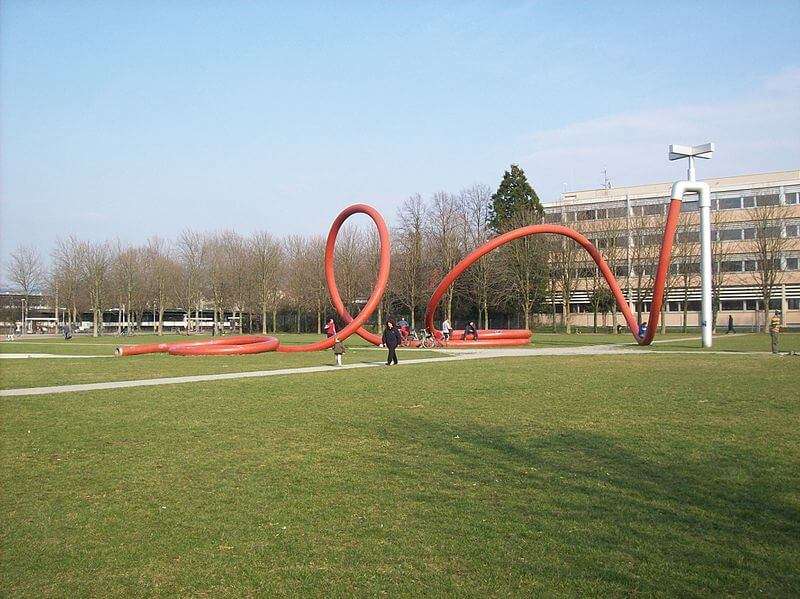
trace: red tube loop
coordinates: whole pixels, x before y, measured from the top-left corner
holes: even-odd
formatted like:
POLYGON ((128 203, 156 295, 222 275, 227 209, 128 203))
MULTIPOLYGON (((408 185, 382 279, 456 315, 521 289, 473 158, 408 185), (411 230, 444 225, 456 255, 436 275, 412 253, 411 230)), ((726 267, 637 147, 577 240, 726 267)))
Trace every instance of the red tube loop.
MULTIPOLYGON (((427 328, 441 339, 441 333, 434 327, 434 315, 443 296, 452 283, 473 263, 489 252, 507 243, 525 236, 541 234, 555 234, 565 236, 579 243, 590 255, 598 267, 612 292, 631 332, 639 345, 648 345, 652 342, 658 323, 663 299, 666 276, 669 266, 671 252, 680 213, 681 199, 671 199, 659 257, 659 261, 653 290, 651 310, 646 332, 643 338, 639 336, 636 318, 626 300, 612 272, 596 247, 584 236, 578 232, 563 226, 544 224, 527 226, 510 231, 495 238, 474 250, 463 259, 444 277, 435 290, 426 307, 425 323, 427 328)), ((448 346, 475 346, 473 341, 448 342, 448 346)))
MULTIPOLYGON (((391 248, 388 227, 378 211, 367 204, 357 204, 348 207, 339 214, 332 224, 326 241, 325 256, 325 275, 333 306, 344 320, 348 323, 336 336, 343 341, 355 332, 368 341, 376 345, 381 342, 381 338, 365 330, 363 325, 376 309, 385 292, 389 277, 391 248), (348 313, 343 303, 336 284, 334 272, 334 254, 336 239, 343 223, 351 216, 360 213, 367 214, 377 226, 380 243, 379 266, 377 278, 371 294, 366 304, 355 318, 348 313)), ((315 343, 300 345, 281 345, 276 337, 248 336, 241 336, 193 342, 145 344, 117 347, 115 353, 119 356, 124 356, 163 352, 175 355, 220 355, 260 353, 269 351, 290 352, 303 352, 324 350, 332 347, 336 339, 332 337, 315 343)))

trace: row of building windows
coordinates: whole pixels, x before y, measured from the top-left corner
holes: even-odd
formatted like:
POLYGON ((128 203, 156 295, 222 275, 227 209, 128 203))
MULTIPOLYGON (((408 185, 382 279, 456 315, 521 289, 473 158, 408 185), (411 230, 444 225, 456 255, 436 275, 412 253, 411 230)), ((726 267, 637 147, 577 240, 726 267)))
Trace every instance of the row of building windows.
MULTIPOLYGON (((616 207, 590 209, 578 211, 559 209, 547 213, 544 220, 549 223, 562 222, 562 212, 564 221, 571 222, 623 218, 629 216, 627 206, 614 206, 616 207)), ((776 193, 738 196, 732 197, 712 198, 712 208, 719 210, 745 209, 780 205, 780 194, 776 193)), ((631 216, 656 216, 665 214, 668 198, 664 198, 661 202, 631 206, 631 216)), ((800 192, 790 192, 785 194, 785 205, 800 205, 800 192)), ((681 208, 681 212, 695 212, 699 210, 699 203, 695 201, 684 201, 681 208)))
MULTIPOLYGON (((721 262, 712 262, 712 272, 730 273, 757 272, 759 268, 759 260, 745 256, 739 259, 728 259, 721 262)), ((640 274, 647 276, 655 276, 657 269, 657 262, 633 264, 629 269, 628 264, 620 264, 611 269, 617 277, 636 276, 640 274)), ((699 274, 700 270, 699 262, 693 261, 691 262, 673 262, 670 266, 670 273, 674 275, 687 274, 699 274)), ((782 258, 774 261, 775 268, 785 271, 800 271, 800 258, 793 256, 782 258)), ((599 270, 592 264, 585 266, 577 267, 574 272, 576 278, 592 278, 599 275, 599 270)), ((561 269, 555 269, 552 275, 555 279, 560 277, 561 269)))
MULTIPOLYGON (((756 299, 746 300, 721 300, 720 305, 721 311, 762 311, 763 301, 756 299)), ((680 301, 666 301, 666 312, 683 312, 685 303, 687 312, 700 312, 702 303, 698 300, 690 300, 686 302, 680 301)), ((592 305, 588 303, 577 303, 573 302, 570 306, 570 313, 583 313, 592 312, 592 305)), ((800 310, 800 298, 787 298, 786 310, 800 310)), ((770 310, 782 310, 782 299, 773 297, 770 302, 770 310)), ((642 311, 648 313, 651 308, 651 301, 642 302, 642 311)), ((563 305, 557 303, 555 313, 563 313, 563 305)))
MULTIPOLYGON (((735 228, 712 230, 712 240, 719 241, 731 241, 754 240, 760 237, 758 228, 735 228)), ((662 244, 663 232, 640 231, 633 232, 631 238, 634 246, 658 245, 662 244)), ((589 241, 599 249, 606 249, 616 247, 626 248, 629 244, 627 235, 622 236, 589 238, 589 241)), ((684 230, 676 233, 676 242, 685 243, 699 242, 699 230, 684 230)), ((762 235, 766 237, 781 237, 781 226, 773 226, 760 229, 762 235)), ((800 224, 790 224, 785 226, 786 238, 792 238, 800 237, 800 224)))

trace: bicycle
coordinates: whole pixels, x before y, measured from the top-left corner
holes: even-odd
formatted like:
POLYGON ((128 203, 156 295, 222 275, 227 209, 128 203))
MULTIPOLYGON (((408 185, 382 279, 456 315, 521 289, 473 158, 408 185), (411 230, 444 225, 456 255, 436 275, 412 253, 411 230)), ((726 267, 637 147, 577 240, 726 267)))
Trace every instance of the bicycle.
POLYGON ((415 347, 415 344, 411 342, 420 342, 420 338, 416 330, 411 329, 404 335, 401 328, 401 347, 415 347))
POLYGON ((423 328, 419 347, 428 349, 439 348, 445 347, 442 339, 438 338, 432 333, 427 330, 428 329, 423 328))

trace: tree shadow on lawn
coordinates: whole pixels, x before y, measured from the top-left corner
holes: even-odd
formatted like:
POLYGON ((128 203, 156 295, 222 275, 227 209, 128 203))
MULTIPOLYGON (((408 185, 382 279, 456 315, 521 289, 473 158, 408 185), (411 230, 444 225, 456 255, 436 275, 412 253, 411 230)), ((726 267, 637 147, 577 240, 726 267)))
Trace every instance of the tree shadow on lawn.
MULTIPOLYGON (((380 467, 403 480, 416 480, 404 490, 404 500, 436 507, 430 511, 419 511, 420 526, 439 526, 441 535, 453 535, 468 522, 516 522, 519 543, 548 544, 568 557, 557 564, 537 565, 556 578, 582 579, 591 584, 598 580, 629 590, 664 592, 665 585, 677 591, 703 592, 737 592, 743 589, 782 593, 800 583, 793 567, 800 553, 800 512, 790 497, 797 492, 796 479, 788 466, 767 461, 737 447, 646 445, 640 450, 612 436, 581 430, 551 431, 541 435, 474 423, 446 426, 419 415, 395 419, 380 435, 401 451, 379 457, 380 467)), ((484 542, 479 533, 463 540, 464 544, 484 542)))

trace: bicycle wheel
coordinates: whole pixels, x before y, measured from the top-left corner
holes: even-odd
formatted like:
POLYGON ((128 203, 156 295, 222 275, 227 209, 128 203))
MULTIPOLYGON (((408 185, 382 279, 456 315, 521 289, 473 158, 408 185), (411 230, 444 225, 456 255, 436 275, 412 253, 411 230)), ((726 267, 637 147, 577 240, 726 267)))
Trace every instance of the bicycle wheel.
POLYGON ((429 349, 433 348, 435 345, 435 341, 432 336, 427 336, 429 337, 425 337, 421 344, 422 347, 429 349))

